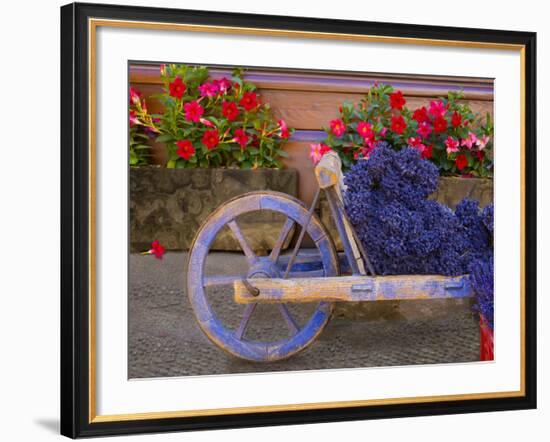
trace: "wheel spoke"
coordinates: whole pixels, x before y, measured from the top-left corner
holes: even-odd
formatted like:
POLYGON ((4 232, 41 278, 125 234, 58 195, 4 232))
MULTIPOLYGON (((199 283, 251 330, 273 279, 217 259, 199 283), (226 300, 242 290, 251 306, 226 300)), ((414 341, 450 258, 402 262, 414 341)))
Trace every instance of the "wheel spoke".
POLYGON ((238 241, 242 249, 248 260, 249 264, 256 262, 257 258, 255 254, 244 236, 240 228, 235 220, 231 220, 228 224, 235 237, 238 241))
POLYGON ((278 259, 281 252, 283 246, 288 235, 295 223, 293 219, 287 218, 284 224, 277 240, 271 252, 269 257, 272 262, 276 263, 278 259))
POLYGON ((300 329, 298 325, 292 316, 286 305, 287 304, 277 304, 278 307, 284 318, 286 323, 289 328, 290 331, 294 334, 299 333, 300 329))
POLYGON ((203 283, 203 287, 211 287, 223 285, 232 285, 236 281, 242 280, 247 275, 224 275, 220 276, 204 276, 203 283))
POLYGON ((241 340, 243 337, 246 331, 248 324, 253 313, 257 305, 258 304, 252 303, 254 304, 248 304, 245 309, 240 323, 234 334, 237 339, 241 340))

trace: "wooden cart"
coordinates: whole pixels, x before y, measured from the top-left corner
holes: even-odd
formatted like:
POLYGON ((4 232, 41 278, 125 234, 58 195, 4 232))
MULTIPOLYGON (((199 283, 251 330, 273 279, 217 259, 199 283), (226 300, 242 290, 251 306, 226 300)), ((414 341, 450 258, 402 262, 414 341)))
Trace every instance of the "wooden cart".
POLYGON ((467 275, 452 277, 437 275, 413 275, 377 276, 367 254, 346 215, 342 199, 343 184, 340 159, 332 152, 323 156, 315 170, 319 189, 309 210, 301 201, 282 193, 266 191, 251 192, 224 203, 207 218, 197 233, 190 250, 187 272, 187 291, 195 316, 202 331, 219 347, 237 357, 253 361, 275 361, 287 358, 304 349, 317 338, 330 319, 334 302, 459 298, 472 296, 472 290, 467 275), (281 232, 268 256, 260 256, 254 252, 238 223, 239 217, 247 216, 260 211, 271 211, 283 217, 281 232), (247 270, 231 275, 206 274, 206 263, 210 249, 216 237, 223 229, 229 229, 239 243, 247 263, 247 270), (254 339, 249 331, 251 320, 258 306, 268 304, 275 310, 287 335, 281 338, 254 339), (321 191, 325 192, 345 253, 339 257, 335 250, 333 240, 314 212, 321 191), (221 289, 225 301, 244 305, 243 310, 229 325, 213 307, 212 297, 207 295, 208 288, 217 288, 218 298, 221 289), (292 314, 290 306, 307 303, 311 308, 306 319, 299 322, 292 314), (291 254, 280 255, 287 238, 297 228, 301 229, 291 254), (316 253, 303 257, 299 253, 306 235, 310 244, 316 249, 316 253))

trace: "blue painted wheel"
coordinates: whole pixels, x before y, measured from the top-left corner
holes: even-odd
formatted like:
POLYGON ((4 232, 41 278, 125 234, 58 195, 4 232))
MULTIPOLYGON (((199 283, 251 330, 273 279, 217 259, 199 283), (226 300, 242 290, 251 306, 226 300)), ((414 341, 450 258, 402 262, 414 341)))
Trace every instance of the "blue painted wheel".
MULTIPOLYGON (((323 302, 310 304, 308 312, 296 311, 302 307, 283 304, 268 305, 250 304, 242 305, 236 304, 233 298, 232 283, 235 279, 261 277, 282 277, 280 258, 282 246, 296 226, 303 226, 308 216, 308 211, 301 201, 282 193, 267 191, 260 191, 246 194, 224 203, 207 218, 197 233, 190 250, 187 272, 187 291, 194 314, 201 329, 211 341, 224 350, 237 357, 253 361, 274 361, 287 358, 304 349, 316 339, 330 319, 332 311, 332 303, 323 302), (282 227, 269 256, 258 256, 252 248, 246 234, 239 224, 240 220, 248 218, 261 211, 274 212, 282 227), (207 263, 211 246, 221 231, 230 232, 241 247, 242 253, 226 257, 234 263, 235 275, 213 273, 207 263), (263 317, 269 325, 269 333, 263 333, 258 323, 263 317), (273 312, 257 311, 269 307, 273 312), (252 336, 256 330, 259 336, 252 336), (284 336, 277 336, 280 331, 284 336), (236 307, 241 309, 237 314, 236 307)), ((310 273, 304 272, 299 260, 291 270, 290 277, 318 277, 339 275, 338 260, 332 240, 317 216, 313 216, 306 231, 310 243, 316 250, 321 267, 310 273)))

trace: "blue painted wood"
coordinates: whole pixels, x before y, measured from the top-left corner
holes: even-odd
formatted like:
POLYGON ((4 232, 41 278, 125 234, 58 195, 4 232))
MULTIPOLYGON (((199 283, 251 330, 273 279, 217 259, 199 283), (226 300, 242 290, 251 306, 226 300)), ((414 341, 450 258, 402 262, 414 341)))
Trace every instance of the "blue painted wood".
POLYGON ((259 295, 253 297, 244 289, 238 280, 235 284, 235 300, 239 303, 247 303, 251 302, 268 304, 275 303, 345 302, 426 299, 461 298, 473 296, 474 292, 469 281, 468 275, 449 277, 438 275, 396 275, 394 276, 347 276, 300 279, 265 278, 254 279, 254 285, 259 291, 259 295))
MULTIPOLYGON (((209 279, 204 276, 205 261, 212 243, 221 229, 241 214, 259 210, 270 210, 287 215, 297 222, 301 226, 307 215, 307 209, 299 200, 277 192, 261 191, 247 194, 236 198, 222 205, 207 218, 197 233, 190 251, 187 272, 187 292, 194 313, 200 327, 209 339, 222 349, 238 357, 254 361, 271 361, 289 357, 306 347, 317 337, 329 320, 332 310, 332 303, 320 302, 303 328, 288 338, 273 342, 268 342, 245 339, 244 333, 240 334, 223 324, 216 315, 208 301, 205 291, 205 285, 209 284, 209 279)), ((338 273, 338 259, 331 239, 316 215, 308 226, 307 233, 315 242, 322 265, 323 274, 335 277, 338 273)), ((267 272, 277 273, 275 263, 268 264, 269 257, 259 257, 255 259, 249 255, 248 261, 254 263, 250 271, 256 266, 267 272)))
POLYGON ((337 195, 335 187, 330 187, 325 190, 326 197, 338 232, 340 236, 346 257, 352 273, 355 275, 361 274, 357 261, 355 259, 354 253, 351 244, 354 238, 349 238, 344 225, 344 215, 340 209, 340 207, 336 202, 337 195))

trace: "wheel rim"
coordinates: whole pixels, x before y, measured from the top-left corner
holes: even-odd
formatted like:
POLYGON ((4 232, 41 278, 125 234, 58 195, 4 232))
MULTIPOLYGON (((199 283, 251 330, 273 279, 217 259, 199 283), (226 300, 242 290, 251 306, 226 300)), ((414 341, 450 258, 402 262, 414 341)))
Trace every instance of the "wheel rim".
MULTIPOLYGON (((227 283, 235 278, 228 276, 219 280, 205 275, 205 264, 211 246, 219 232, 227 225, 242 248, 248 265, 247 278, 281 276, 277 271, 277 263, 286 231, 287 236, 293 225, 303 226, 307 215, 307 209, 300 201, 285 194, 274 192, 253 192, 236 198, 227 202, 212 213, 202 225, 195 238, 189 256, 187 281, 188 295, 196 318, 203 332, 219 347, 238 357, 254 361, 273 361, 287 358, 303 349, 313 342, 328 322, 332 309, 332 303, 323 302, 318 303, 313 313, 305 325, 301 329, 294 321, 285 303, 276 306, 289 329, 296 331, 289 337, 274 341, 248 340, 245 335, 257 305, 251 304, 246 305, 238 326, 234 329, 228 327, 220 320, 210 304, 206 295, 205 287, 222 282, 227 283), (236 219, 240 215, 263 210, 269 210, 286 216, 277 243, 267 258, 256 256, 243 234, 236 219)), ((306 230, 319 252, 322 265, 322 273, 326 276, 334 276, 338 274, 338 260, 331 239, 317 217, 313 216, 306 230)))

